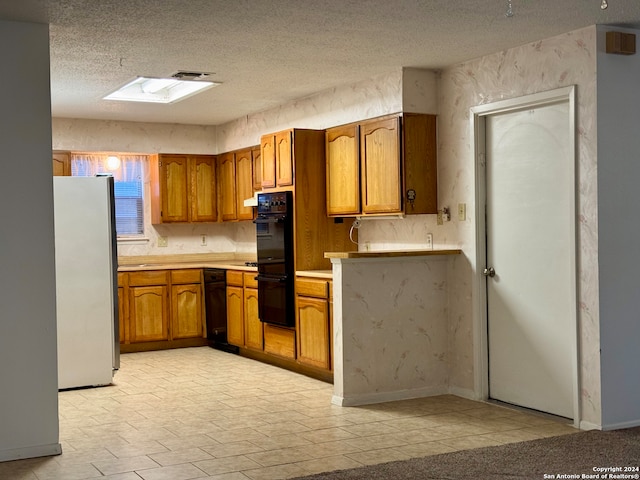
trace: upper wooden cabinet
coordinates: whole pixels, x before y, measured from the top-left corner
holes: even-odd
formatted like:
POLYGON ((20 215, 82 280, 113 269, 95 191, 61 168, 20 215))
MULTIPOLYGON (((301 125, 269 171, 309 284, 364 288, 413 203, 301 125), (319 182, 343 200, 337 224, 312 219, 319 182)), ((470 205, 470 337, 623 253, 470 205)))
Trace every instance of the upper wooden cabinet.
POLYGON ((217 157, 219 181, 220 197, 220 216, 223 221, 236 220, 237 218, 236 174, 236 167, 235 156, 233 152, 222 154, 217 157))
POLYGON ((220 199, 220 213, 222 221, 241 220, 252 220, 254 216, 253 207, 244 207, 244 200, 253 196, 255 179, 254 172, 255 166, 254 153, 256 149, 250 148, 218 155, 218 168, 220 199))
POLYGON ((327 211, 328 215, 360 214, 360 179, 358 126, 354 124, 326 130, 326 136, 327 177, 332 183, 327 182, 327 211))
POLYGON ((70 152, 62 151, 52 151, 53 172, 53 176, 71 176, 70 152))
POLYGON ((262 188, 271 188, 292 186, 294 183, 294 152, 295 130, 288 130, 277 133, 261 136, 262 188))
POLYGON ((253 188, 254 192, 262 190, 262 171, 261 150, 260 146, 251 148, 253 168, 253 188))
POLYGON ((159 154, 151 156, 150 161, 152 224, 186 222, 213 222, 217 220, 216 201, 216 173, 214 156, 196 155, 159 154))
POLYGON ((432 115, 406 114, 389 116, 330 129, 326 131, 327 179, 327 213, 331 216, 341 216, 395 214, 418 214, 437 213, 437 198, 436 117, 432 115))

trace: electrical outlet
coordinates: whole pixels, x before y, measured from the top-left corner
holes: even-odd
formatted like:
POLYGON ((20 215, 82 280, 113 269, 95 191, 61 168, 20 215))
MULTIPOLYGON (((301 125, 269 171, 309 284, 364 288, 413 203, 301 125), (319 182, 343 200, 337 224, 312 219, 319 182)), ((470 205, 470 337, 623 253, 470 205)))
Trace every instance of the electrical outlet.
POLYGON ((167 247, 168 245, 168 237, 166 236, 158 236, 157 243, 158 247, 167 247))
POLYGON ((437 225, 443 225, 443 214, 442 210, 438 210, 437 215, 437 225))
POLYGON ((207 235, 205 234, 201 234, 201 246, 206 246, 207 244, 207 235))
POLYGON ((427 233, 426 240, 426 249, 429 250, 433 250, 433 236, 431 233, 427 233))
POLYGON ((465 221, 466 219, 466 204, 464 203, 459 203, 458 206, 458 220, 461 221, 465 221))

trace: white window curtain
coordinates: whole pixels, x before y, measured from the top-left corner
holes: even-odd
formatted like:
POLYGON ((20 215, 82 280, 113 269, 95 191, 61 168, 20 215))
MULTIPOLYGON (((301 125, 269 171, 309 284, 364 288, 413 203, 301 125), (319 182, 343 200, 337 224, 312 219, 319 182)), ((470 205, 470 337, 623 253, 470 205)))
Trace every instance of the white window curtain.
POLYGON ((75 153, 71 157, 71 176, 94 176, 99 173, 108 173, 114 177, 115 189, 116 230, 119 237, 135 237, 144 235, 144 214, 143 197, 144 173, 146 169, 147 155, 115 154, 75 153), (114 163, 114 157, 118 159, 114 163))

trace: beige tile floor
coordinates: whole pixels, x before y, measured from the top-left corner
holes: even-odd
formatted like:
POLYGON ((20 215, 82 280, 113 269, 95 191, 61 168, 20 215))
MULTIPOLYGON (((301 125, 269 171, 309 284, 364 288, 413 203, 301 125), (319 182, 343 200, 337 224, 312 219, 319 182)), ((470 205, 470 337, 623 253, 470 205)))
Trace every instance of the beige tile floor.
POLYGON ((96 478, 118 480, 185 480, 189 479, 252 480, 284 479, 315 473, 576 432, 573 427, 549 418, 449 395, 360 407, 339 407, 331 404, 332 385, 268 365, 205 347, 121 355, 121 367, 112 386, 59 393, 60 435, 63 451, 61 456, 0 463, 0 479, 39 480, 75 480, 96 478))

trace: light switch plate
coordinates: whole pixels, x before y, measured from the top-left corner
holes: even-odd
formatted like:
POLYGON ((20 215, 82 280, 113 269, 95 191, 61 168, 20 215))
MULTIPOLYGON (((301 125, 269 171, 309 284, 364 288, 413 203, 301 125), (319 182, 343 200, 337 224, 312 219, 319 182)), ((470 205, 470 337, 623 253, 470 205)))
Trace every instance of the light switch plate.
POLYGON ((168 237, 166 236, 158 236, 158 238, 157 243, 158 247, 167 247, 168 245, 168 237))
POLYGON ((464 203, 459 203, 458 206, 458 220, 461 221, 465 221, 466 219, 466 204, 464 203))

